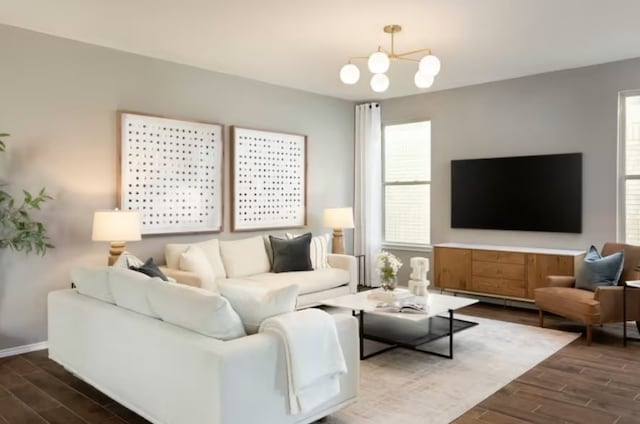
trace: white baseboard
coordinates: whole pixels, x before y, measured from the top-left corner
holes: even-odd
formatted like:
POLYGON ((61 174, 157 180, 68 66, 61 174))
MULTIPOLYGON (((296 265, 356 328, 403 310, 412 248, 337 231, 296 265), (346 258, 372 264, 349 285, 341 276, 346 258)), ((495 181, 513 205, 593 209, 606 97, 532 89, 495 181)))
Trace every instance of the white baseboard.
POLYGON ((43 350, 48 348, 48 341, 41 342, 22 346, 21 346, 0 350, 0 358, 12 356, 35 351, 43 350))

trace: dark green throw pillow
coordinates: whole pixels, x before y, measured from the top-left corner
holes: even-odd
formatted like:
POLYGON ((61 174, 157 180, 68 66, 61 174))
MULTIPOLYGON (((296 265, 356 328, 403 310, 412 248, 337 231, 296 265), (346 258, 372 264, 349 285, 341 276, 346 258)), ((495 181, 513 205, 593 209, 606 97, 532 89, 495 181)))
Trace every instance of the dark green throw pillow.
POLYGON ((576 288, 593 291, 600 286, 613 286, 618 285, 624 264, 624 251, 616 252, 603 258, 595 247, 591 246, 586 255, 576 277, 576 288))
POLYGON ((140 272, 151 277, 158 277, 165 281, 168 281, 168 279, 155 263, 151 257, 140 267, 130 266, 129 269, 135 271, 140 272))
POLYGON ((269 236, 271 246, 273 254, 272 267, 272 272, 276 273, 296 271, 311 271, 313 269, 310 257, 310 246, 312 235, 310 232, 290 240, 269 236))

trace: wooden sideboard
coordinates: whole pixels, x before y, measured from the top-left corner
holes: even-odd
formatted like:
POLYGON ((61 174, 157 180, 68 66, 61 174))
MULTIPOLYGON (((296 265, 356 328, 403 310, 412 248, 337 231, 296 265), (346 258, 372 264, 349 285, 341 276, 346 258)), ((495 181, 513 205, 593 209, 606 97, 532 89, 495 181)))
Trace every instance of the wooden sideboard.
POLYGON ((449 291, 469 293, 487 296, 529 301, 533 300, 535 288, 546 286, 546 275, 574 275, 578 265, 584 258, 585 251, 483 245, 473 244, 447 243, 434 245, 434 287, 449 291))

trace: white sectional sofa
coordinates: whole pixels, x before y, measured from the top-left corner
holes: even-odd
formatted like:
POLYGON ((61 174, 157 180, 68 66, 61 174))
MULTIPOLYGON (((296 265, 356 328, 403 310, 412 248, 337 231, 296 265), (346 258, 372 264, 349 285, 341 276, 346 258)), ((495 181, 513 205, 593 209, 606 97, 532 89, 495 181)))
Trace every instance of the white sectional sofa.
MULTIPOLYGON (((93 285, 88 287, 98 298, 82 294, 77 290, 62 290, 49 293, 48 305, 49 355, 53 360, 118 402, 155 424, 279 424, 310 423, 337 410, 356 399, 359 374, 358 330, 356 319, 348 315, 334 315, 340 345, 344 355, 348 372, 340 377, 340 392, 309 412, 295 415, 289 414, 286 358, 282 341, 274 333, 260 333, 223 341, 165 321, 158 307, 141 290, 143 284, 136 284, 130 292, 125 292, 122 286, 111 286, 117 303, 109 299, 109 290, 93 285)), ((199 304, 186 305, 182 303, 182 313, 174 314, 176 320, 208 320, 210 328, 212 317, 197 313, 203 309, 199 304)), ((175 296, 165 296, 165 308, 173 309, 175 296)), ((156 284, 172 285, 187 291, 185 287, 157 280, 156 284)))
POLYGON ((320 267, 310 271, 275 273, 271 272, 270 252, 268 250, 268 239, 260 235, 249 238, 229 241, 214 239, 192 244, 168 244, 165 248, 166 266, 160 267, 164 273, 181 283, 213 290, 227 284, 274 288, 294 284, 299 286, 298 308, 302 308, 312 306, 325 299, 357 292, 358 271, 355 257, 347 255, 327 254, 328 267, 320 267), (183 256, 190 246, 196 246, 204 253, 208 261, 207 269, 185 270, 183 256))

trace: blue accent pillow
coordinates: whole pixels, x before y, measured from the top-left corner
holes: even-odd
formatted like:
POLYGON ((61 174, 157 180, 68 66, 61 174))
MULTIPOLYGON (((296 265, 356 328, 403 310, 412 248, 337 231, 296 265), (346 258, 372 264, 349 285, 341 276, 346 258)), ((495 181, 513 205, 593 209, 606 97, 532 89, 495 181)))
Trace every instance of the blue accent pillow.
POLYGON ((618 284, 624 265, 624 251, 616 252, 603 258, 595 247, 591 246, 588 251, 576 277, 576 288, 593 291, 600 286, 614 286, 618 284))

